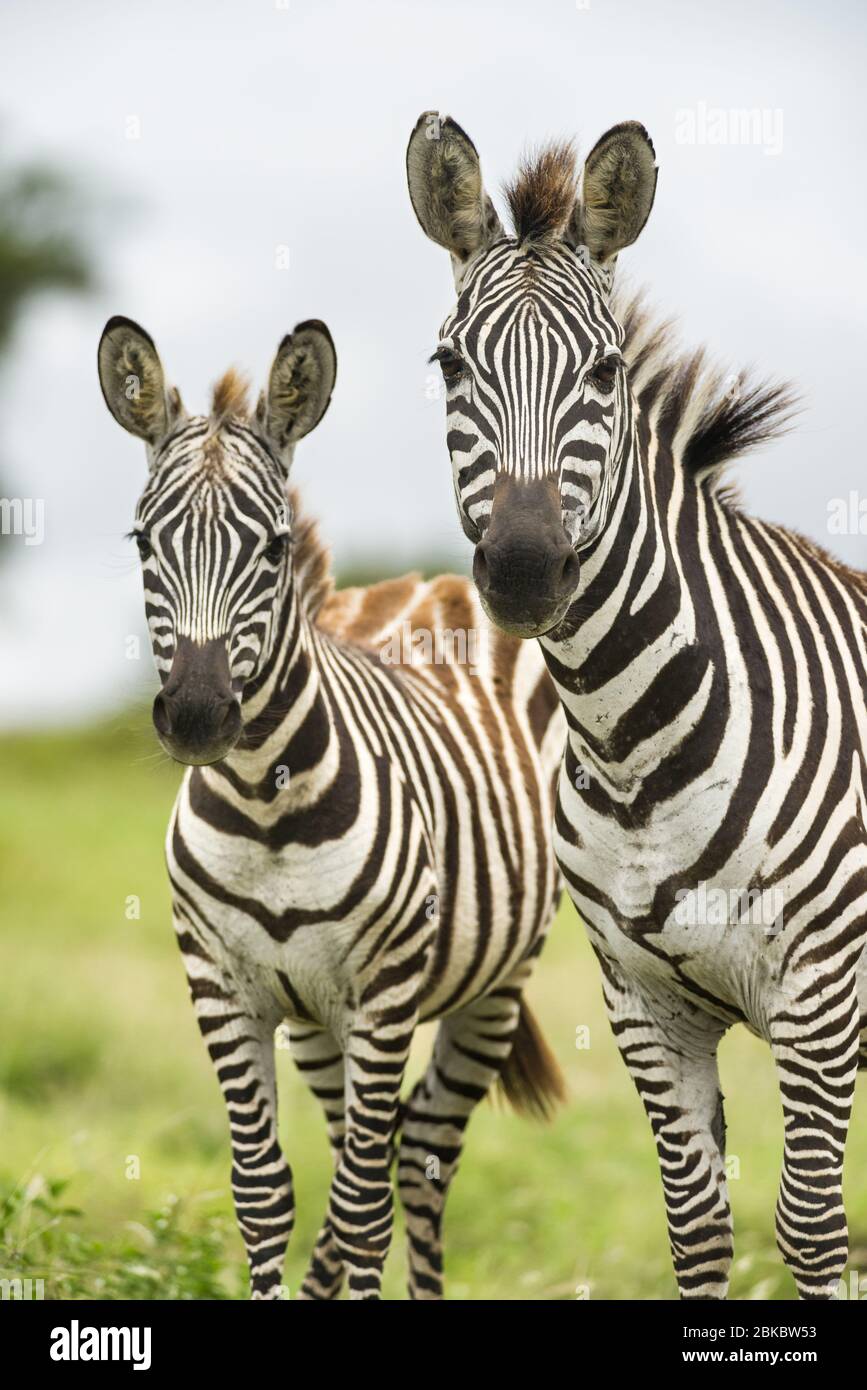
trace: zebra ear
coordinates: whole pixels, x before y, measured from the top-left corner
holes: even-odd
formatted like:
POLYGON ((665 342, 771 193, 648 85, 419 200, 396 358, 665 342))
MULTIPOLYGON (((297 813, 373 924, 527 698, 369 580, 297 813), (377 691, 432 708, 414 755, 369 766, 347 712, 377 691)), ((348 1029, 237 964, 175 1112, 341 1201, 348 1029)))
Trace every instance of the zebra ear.
POLYGON ((585 246, 590 259, 603 269, 613 270, 613 260, 620 250, 634 242, 645 225, 653 205, 658 173, 653 145, 644 126, 631 120, 614 126, 601 137, 588 156, 583 170, 580 194, 570 223, 569 238, 580 248, 585 246))
POLYGON ((257 421, 289 465, 295 443, 318 424, 329 405, 336 377, 336 352, 330 332, 324 322, 312 320, 300 324, 282 340, 271 368, 267 390, 260 398, 257 409, 257 421))
POLYGON ((151 450, 162 440, 184 412, 178 391, 166 389, 163 369, 154 343, 149 334, 135 322, 122 316, 115 316, 108 320, 103 331, 98 350, 98 368, 100 384, 107 407, 114 418, 124 429, 145 441, 151 450))
POLYGON ((430 111, 421 115, 410 138, 406 160, 410 198, 419 223, 429 237, 451 253, 456 279, 460 278, 468 262, 481 250, 502 234, 502 226, 490 198, 483 188, 479 157, 474 144, 460 126, 449 117, 441 118, 438 112, 430 111))

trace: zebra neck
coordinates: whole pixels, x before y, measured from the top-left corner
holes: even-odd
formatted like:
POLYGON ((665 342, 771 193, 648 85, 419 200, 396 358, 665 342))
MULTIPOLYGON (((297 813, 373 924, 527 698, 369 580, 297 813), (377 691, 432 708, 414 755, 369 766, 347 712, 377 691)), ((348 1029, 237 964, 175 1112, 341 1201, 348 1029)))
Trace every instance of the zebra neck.
POLYGON ((240 744, 224 761, 236 780, 264 790, 271 784, 279 790, 284 807, 290 801, 299 806, 314 803, 332 782, 339 763, 335 723, 323 667, 323 644, 327 640, 308 618, 291 584, 279 620, 272 653, 252 688, 245 694, 242 704, 244 731, 240 744))
POLYGON ((646 431, 638 433, 624 460, 607 526, 582 563, 581 580, 565 624, 540 643, 567 717, 571 759, 615 795, 634 791, 655 774, 690 736, 699 718, 711 723, 716 717, 711 698, 718 655, 708 644, 696 599, 708 593, 707 553, 699 551, 699 536, 718 524, 716 507, 660 442, 646 431))

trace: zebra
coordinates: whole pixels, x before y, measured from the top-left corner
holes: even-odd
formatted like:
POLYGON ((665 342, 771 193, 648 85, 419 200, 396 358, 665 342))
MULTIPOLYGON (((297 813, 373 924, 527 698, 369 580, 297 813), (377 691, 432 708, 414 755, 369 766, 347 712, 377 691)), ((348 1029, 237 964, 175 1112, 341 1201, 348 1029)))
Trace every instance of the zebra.
POLYGON ((487 626, 470 579, 412 575, 362 588, 333 590, 328 556, 287 481, 295 444, 318 423, 329 404, 336 374, 335 346, 324 323, 307 320, 282 340, 255 410, 248 408, 246 382, 232 370, 216 384, 208 416, 187 414, 149 335, 129 318, 113 317, 104 328, 98 351, 99 376, 108 411, 125 430, 145 441, 150 469, 131 531, 141 557, 147 621, 160 684, 152 719, 162 748, 187 767, 168 827, 166 848, 175 926, 196 1018, 223 1092, 230 1122, 233 1196, 255 1300, 286 1297, 280 1274, 294 1218, 292 1174, 279 1145, 275 1078, 275 1028, 324 1112, 334 1167, 327 1212, 299 1297, 313 1299, 378 1297, 393 1224, 391 1164, 397 1148, 397 1189, 406 1215, 410 1296, 429 1300, 442 1297, 442 1216, 470 1115, 497 1078, 516 1109, 545 1117, 563 1094, 562 1076, 523 996, 562 890, 548 831, 566 726, 540 654, 487 626), (428 1069, 403 1101, 400 1089, 417 1023, 440 1020, 428 1069), (481 635, 468 661, 429 651, 415 634, 459 632, 481 635), (410 632, 409 652, 396 649, 393 638, 410 632))
POLYGON ((867 755, 867 580, 791 530, 746 515, 727 477, 730 460, 790 429, 799 401, 790 387, 741 375, 733 379, 680 348, 670 324, 658 322, 641 295, 613 295, 615 260, 640 234, 654 203, 658 167, 651 139, 637 121, 615 125, 592 148, 578 178, 573 145, 559 142, 526 157, 507 193, 513 231, 505 230, 484 187, 476 148, 457 122, 428 111, 415 126, 406 155, 410 200, 424 232, 450 252, 457 294, 434 353, 446 383, 447 435, 461 525, 474 546, 473 574, 486 612, 506 632, 539 639, 570 730, 559 780, 553 835, 558 862, 598 960, 613 1035, 646 1110, 657 1146, 675 1277, 682 1298, 725 1298, 733 1251, 717 1046, 731 1025, 743 1022, 773 1050, 786 1135, 775 1221, 778 1247, 803 1299, 833 1298, 849 1252, 840 1181, 858 1064, 866 1063, 867 979, 861 960, 867 929, 865 762, 867 755))

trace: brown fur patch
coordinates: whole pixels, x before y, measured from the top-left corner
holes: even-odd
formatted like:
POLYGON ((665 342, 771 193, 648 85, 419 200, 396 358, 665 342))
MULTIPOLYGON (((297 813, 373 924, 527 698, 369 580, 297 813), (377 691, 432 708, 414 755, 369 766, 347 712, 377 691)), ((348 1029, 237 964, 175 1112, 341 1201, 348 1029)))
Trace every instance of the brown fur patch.
POLYGON ((549 243, 561 236, 574 210, 577 194, 575 150, 571 142, 552 143, 521 163, 516 179, 505 189, 516 236, 519 242, 549 243))
POLYGON ((337 591, 332 597, 322 615, 321 625, 334 633, 360 645, 375 645, 384 641, 393 629, 397 619, 402 616, 409 618, 413 596, 424 584, 418 572, 378 582, 366 587, 337 591))
POLYGON ((216 383, 213 389, 211 404, 211 414, 215 421, 219 423, 228 418, 234 418, 245 422, 249 416, 249 380, 231 366, 216 383))
POLYGON ((534 741, 540 747, 559 701, 558 693, 547 671, 544 667, 539 674, 539 679, 534 692, 527 705, 528 718, 534 741))

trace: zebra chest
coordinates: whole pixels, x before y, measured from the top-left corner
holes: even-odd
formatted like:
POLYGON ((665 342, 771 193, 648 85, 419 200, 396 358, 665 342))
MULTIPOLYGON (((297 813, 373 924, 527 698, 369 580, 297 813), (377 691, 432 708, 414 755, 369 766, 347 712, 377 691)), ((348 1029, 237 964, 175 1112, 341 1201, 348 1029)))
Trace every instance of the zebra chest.
POLYGON ((169 872, 182 909, 184 896, 194 904, 196 933, 223 976, 261 1017, 318 1021, 332 1026, 342 1018, 347 1001, 353 998, 355 965, 352 947, 358 928, 357 913, 342 906, 350 901, 360 862, 350 837, 332 845, 288 844, 278 849, 253 839, 223 833, 195 816, 183 802, 178 806, 175 834, 170 828, 167 850, 169 872))
POLYGON ((629 977, 652 990, 688 992, 698 984, 703 999, 713 995, 723 1008, 754 1018, 761 1027, 754 1000, 773 984, 767 972, 779 903, 753 890, 762 880, 763 836, 760 832, 750 846, 698 882, 695 869, 723 818, 727 785, 723 779, 688 801, 661 804, 640 826, 624 825, 611 815, 597 814, 566 791, 564 816, 555 836, 555 848, 576 906, 598 948, 629 977))

